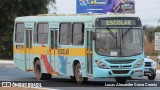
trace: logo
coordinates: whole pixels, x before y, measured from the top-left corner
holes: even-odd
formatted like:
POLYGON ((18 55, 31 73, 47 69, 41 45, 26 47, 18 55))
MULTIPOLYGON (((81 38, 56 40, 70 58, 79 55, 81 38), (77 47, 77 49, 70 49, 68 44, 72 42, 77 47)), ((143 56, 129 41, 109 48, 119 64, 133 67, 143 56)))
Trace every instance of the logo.
POLYGON ((121 66, 120 64, 119 68, 123 68, 122 64, 121 66))
POLYGON ((2 87, 11 87, 11 82, 2 82, 2 87))

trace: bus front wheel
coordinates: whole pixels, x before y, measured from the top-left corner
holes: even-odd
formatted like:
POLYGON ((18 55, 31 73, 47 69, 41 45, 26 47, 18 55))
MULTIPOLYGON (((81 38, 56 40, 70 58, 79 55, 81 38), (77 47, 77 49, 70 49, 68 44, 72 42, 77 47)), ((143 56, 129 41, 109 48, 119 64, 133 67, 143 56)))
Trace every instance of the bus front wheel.
POLYGON ((37 60, 34 66, 34 72, 37 80, 50 80, 52 76, 53 75, 46 73, 42 73, 41 68, 40 60, 37 60))
POLYGON ((78 83, 76 84, 82 84, 87 82, 88 78, 86 77, 82 77, 82 71, 80 63, 77 63, 75 67, 74 73, 76 82, 78 83))

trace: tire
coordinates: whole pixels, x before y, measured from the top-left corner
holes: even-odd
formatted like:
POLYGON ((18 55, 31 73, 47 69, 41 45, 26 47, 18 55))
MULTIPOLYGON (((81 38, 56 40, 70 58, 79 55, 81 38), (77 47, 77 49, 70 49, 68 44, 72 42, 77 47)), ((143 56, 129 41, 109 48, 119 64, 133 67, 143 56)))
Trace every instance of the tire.
POLYGON ((84 77, 82 77, 82 74, 81 67, 80 63, 77 63, 74 70, 75 80, 77 84, 83 84, 87 82, 88 78, 84 77))
POLYGON ((52 76, 51 74, 45 74, 45 79, 43 80, 51 80, 52 76))
POLYGON ((115 78, 117 83, 119 83, 123 84, 127 81, 126 77, 117 77, 115 78))
POLYGON ((154 80, 156 76, 155 72, 152 76, 148 76, 149 81, 150 80, 154 80))
POLYGON ((129 77, 125 77, 129 80, 133 79, 131 77, 131 76, 129 77))
POLYGON ((50 80, 52 76, 51 74, 42 73, 41 68, 40 60, 37 60, 34 66, 34 72, 37 80, 50 80))
POLYGON ((70 76, 71 81, 75 82, 76 80, 75 81, 75 76, 70 76))

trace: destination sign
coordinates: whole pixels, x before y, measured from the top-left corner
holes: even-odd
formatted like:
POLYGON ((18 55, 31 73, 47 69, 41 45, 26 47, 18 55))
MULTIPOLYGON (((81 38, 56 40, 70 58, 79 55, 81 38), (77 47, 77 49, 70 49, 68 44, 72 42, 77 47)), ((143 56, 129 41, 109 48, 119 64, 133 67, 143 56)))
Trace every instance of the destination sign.
POLYGON ((111 25, 135 25, 135 20, 106 20, 102 21, 102 24, 111 25))
POLYGON ((96 20, 96 27, 140 27, 141 25, 140 19, 136 18, 119 18, 115 17, 117 18, 101 18, 96 20))

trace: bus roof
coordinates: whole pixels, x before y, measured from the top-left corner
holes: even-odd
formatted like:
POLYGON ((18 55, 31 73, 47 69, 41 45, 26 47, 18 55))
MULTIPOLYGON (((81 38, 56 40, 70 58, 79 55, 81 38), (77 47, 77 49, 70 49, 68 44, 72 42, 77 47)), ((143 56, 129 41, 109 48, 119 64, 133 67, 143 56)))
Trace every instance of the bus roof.
POLYGON ((26 16, 18 17, 14 20, 17 22, 53 22, 54 19, 54 22, 78 22, 76 21, 81 22, 89 22, 93 21, 97 18, 110 17, 135 17, 139 18, 139 17, 132 14, 128 14, 124 15, 120 14, 110 14, 112 15, 104 14, 90 14, 92 15, 88 14, 73 14, 67 15, 63 14, 57 15, 53 14, 55 15, 51 14, 39 14, 41 15, 33 16, 26 16))

